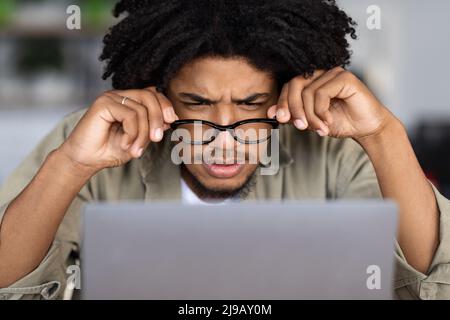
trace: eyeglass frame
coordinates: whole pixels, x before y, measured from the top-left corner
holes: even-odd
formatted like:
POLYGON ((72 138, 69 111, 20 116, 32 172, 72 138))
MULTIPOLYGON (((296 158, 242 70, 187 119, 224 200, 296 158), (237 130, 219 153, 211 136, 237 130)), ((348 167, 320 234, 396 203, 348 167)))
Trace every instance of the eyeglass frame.
MULTIPOLYGON (((217 130, 222 132, 226 131, 230 133, 234 140, 240 143, 248 145, 255 144, 259 144, 267 141, 271 139, 271 134, 266 138, 255 141, 249 142, 242 140, 235 135, 234 129, 239 126, 250 123, 266 123, 272 125, 272 130, 277 129, 280 124, 274 117, 273 119, 267 118, 255 118, 251 119, 241 120, 230 125, 219 125, 209 121, 205 120, 187 119, 181 120, 177 120, 170 124, 171 130, 176 130, 180 125, 189 124, 200 122, 201 124, 205 124, 217 130)), ((191 142, 187 144, 196 145, 205 145, 210 143, 214 141, 218 134, 215 134, 210 141, 195 142, 191 142)))

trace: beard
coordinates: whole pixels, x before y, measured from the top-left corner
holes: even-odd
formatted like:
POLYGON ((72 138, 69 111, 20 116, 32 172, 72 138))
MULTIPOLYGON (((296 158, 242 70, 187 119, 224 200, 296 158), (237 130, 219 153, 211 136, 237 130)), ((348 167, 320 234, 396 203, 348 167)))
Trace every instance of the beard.
POLYGON ((247 198, 249 194, 254 188, 256 184, 256 169, 247 177, 244 183, 240 186, 234 189, 210 188, 206 186, 189 171, 184 164, 181 164, 181 172, 182 178, 184 178, 188 185, 192 187, 195 194, 200 198, 206 200, 219 201, 232 198, 242 200, 247 198))

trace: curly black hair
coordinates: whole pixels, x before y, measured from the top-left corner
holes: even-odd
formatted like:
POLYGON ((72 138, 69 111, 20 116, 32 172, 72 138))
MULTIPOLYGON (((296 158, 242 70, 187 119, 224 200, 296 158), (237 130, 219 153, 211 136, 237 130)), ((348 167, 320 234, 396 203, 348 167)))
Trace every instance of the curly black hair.
POLYGON ((241 57, 260 70, 269 71, 279 86, 297 75, 309 76, 317 69, 330 69, 337 66, 345 66, 349 64, 350 56, 348 36, 356 40, 355 22, 331 0, 126 0, 117 2, 113 12, 115 17, 125 14, 124 18, 109 30, 103 41, 104 47, 99 60, 107 62, 103 76, 105 80, 112 76, 112 86, 116 89, 144 88, 150 86, 155 86, 162 91, 166 89, 170 80, 184 64, 197 58, 209 56, 232 57, 241 57))

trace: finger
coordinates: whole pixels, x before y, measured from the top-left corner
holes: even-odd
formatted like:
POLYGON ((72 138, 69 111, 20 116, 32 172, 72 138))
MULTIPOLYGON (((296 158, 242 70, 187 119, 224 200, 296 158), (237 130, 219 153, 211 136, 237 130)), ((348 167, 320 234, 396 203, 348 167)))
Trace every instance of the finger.
POLYGON ((150 91, 153 92, 159 103, 162 111, 164 122, 167 124, 173 123, 175 121, 179 119, 175 112, 175 111, 171 102, 164 94, 162 94, 155 89, 151 88, 150 91))
POLYGON ((158 142, 162 140, 164 131, 163 128, 164 121, 160 105, 154 94, 148 90, 128 90, 120 92, 120 93, 126 96, 131 96, 135 100, 136 100, 147 108, 148 117, 149 121, 149 129, 150 133, 149 136, 151 141, 158 142))
POLYGON ((315 101, 314 108, 314 112, 324 123, 327 127, 333 123, 333 117, 329 111, 330 101, 327 102, 327 98, 324 94, 320 89, 322 86, 334 78, 341 73, 345 71, 342 67, 337 67, 330 70, 322 75, 315 81, 309 85, 310 89, 315 92, 314 101, 315 101))
POLYGON ((319 135, 324 136, 329 134, 329 129, 323 121, 316 115, 314 110, 315 102, 315 92, 313 88, 308 87, 302 91, 302 98, 307 119, 310 129, 316 130, 319 135))
POLYGON ((267 114, 268 118, 274 119, 276 116, 277 108, 279 107, 276 105, 272 105, 274 106, 269 107, 267 111, 267 114))
POLYGON ((329 110, 330 108, 331 98, 328 93, 325 87, 322 87, 317 90, 316 89, 315 98, 315 113, 328 127, 333 124, 333 117, 330 111, 329 110))
POLYGON ((323 70, 316 70, 311 77, 297 77, 290 81, 289 86, 289 97, 288 95, 290 110, 294 125, 301 130, 305 130, 309 125, 304 108, 304 105, 302 97, 302 93, 305 88, 310 84, 314 82, 318 78, 322 76, 326 72, 323 70))
POLYGON ((150 139, 155 142, 161 141, 163 137, 164 128, 164 117, 162 112, 162 108, 155 94, 147 90, 141 90, 141 93, 143 101, 147 107, 149 116, 150 128, 150 139))
POLYGON ((284 85, 279 99, 278 105, 277 118, 280 122, 285 123, 291 119, 295 121, 296 120, 300 120, 302 121, 297 121, 297 125, 301 128, 307 128, 307 120, 302 109, 300 107, 303 101, 297 102, 302 99, 300 98, 302 89, 307 85, 313 81, 318 77, 325 71, 321 70, 316 70, 311 77, 306 77, 300 76, 293 79, 288 83, 284 85), (295 106, 291 107, 290 104, 291 101, 294 101, 295 106), (297 119, 294 118, 292 111, 297 117, 297 119), (297 95, 299 99, 295 100, 295 95, 297 95), (303 113, 303 120, 300 119, 303 113))
POLYGON ((346 85, 347 75, 346 71, 345 73, 340 73, 335 77, 324 84, 316 90, 316 113, 322 118, 332 118, 332 114, 330 111, 330 103, 333 98, 342 98, 341 94, 346 85))
POLYGON ((132 144, 136 139, 138 135, 139 131, 138 124, 138 115, 136 111, 126 106, 116 102, 114 98, 109 97, 109 102, 104 107, 105 112, 101 114, 102 118, 111 123, 118 122, 122 123, 122 129, 124 132, 121 143, 121 148, 128 152, 132 144))
POLYGON ((344 68, 338 67, 330 70, 326 72, 317 73, 318 76, 302 91, 302 98, 304 105, 304 109, 308 120, 311 126, 311 129, 316 130, 319 135, 324 136, 329 134, 329 129, 328 125, 332 124, 332 119, 331 114, 327 110, 329 109, 320 109, 320 115, 316 113, 316 90, 320 87, 338 74, 344 71, 344 68))
MULTIPOLYGON (((138 120, 137 118, 138 126, 138 134, 130 149, 133 156, 140 157, 150 142, 149 137, 149 125, 148 112, 146 107, 130 98, 125 100, 124 105, 136 111, 138 115, 138 120)), ((114 94, 113 95, 114 100, 122 105, 123 100, 124 97, 114 94)))
POLYGON ((301 94, 304 88, 304 81, 299 81, 296 79, 291 80, 289 83, 288 102, 292 120, 294 125, 300 130, 304 130, 307 129, 308 125, 302 99, 301 94))
POLYGON ((289 87, 288 83, 283 86, 283 87, 281 92, 279 98, 277 105, 276 118, 280 123, 287 123, 290 119, 291 117, 289 109, 288 100, 288 93, 289 87))

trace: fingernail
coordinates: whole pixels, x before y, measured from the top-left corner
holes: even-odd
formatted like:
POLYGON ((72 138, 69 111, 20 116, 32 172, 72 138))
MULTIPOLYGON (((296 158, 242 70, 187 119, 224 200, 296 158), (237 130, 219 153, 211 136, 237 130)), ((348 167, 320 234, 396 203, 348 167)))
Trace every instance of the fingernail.
POLYGON ((300 130, 302 130, 306 129, 307 126, 303 120, 299 119, 298 119, 294 121, 294 125, 300 130))
POLYGON ((283 118, 286 114, 284 110, 281 109, 277 111, 276 116, 278 118, 283 118))
POLYGON ((157 128, 156 130, 155 128, 154 135, 155 137, 158 141, 162 139, 163 135, 163 132, 161 128, 157 128))
POLYGON ((138 148, 137 155, 139 157, 141 157, 143 153, 144 149, 145 148, 140 148, 139 150, 138 148))
POLYGON ((316 131, 317 134, 322 137, 326 136, 326 133, 322 130, 320 129, 316 131))
POLYGON ((162 112, 164 112, 164 117, 168 120, 174 119, 174 116, 172 111, 170 110, 172 109, 166 109, 162 112))
POLYGON ((170 109, 170 111, 173 117, 173 119, 178 120, 178 117, 175 112, 174 109, 170 109))

